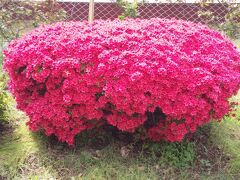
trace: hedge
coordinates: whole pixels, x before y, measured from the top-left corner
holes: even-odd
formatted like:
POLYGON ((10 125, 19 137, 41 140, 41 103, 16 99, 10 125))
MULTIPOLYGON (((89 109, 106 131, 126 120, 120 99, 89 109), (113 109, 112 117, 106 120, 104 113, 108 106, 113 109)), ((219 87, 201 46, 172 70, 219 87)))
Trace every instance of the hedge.
POLYGON ((105 124, 109 124, 116 127, 121 131, 134 132, 141 129, 142 137, 158 141, 163 139, 171 142, 180 141, 189 133, 194 133, 197 127, 201 126, 213 120, 219 120, 229 112, 229 106, 228 99, 237 92, 240 86, 240 54, 230 40, 216 31, 211 29, 204 25, 179 20, 155 19, 144 20, 136 19, 128 19, 123 21, 118 20, 110 21, 97 20, 92 23, 84 22, 60 22, 55 24, 42 26, 32 31, 21 38, 13 41, 5 51, 4 66, 10 77, 9 87, 16 99, 19 109, 23 110, 30 118, 28 124, 32 131, 44 130, 47 135, 56 135, 60 141, 74 144, 75 135, 85 130, 98 127, 105 124))

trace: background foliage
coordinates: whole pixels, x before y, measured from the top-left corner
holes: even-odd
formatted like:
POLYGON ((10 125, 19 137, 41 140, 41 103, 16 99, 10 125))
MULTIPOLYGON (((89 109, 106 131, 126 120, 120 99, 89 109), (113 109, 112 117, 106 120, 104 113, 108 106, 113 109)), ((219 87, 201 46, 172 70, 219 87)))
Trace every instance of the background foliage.
POLYGON ((7 78, 5 74, 3 74, 0 70, 0 121, 6 120, 6 111, 8 106, 9 96, 8 92, 6 90, 6 84, 7 78))
POLYGON ((49 23, 61 20, 66 16, 65 11, 59 7, 55 0, 37 1, 24 1, 4 0, 0 0, 0 36, 9 42, 10 41, 15 38, 19 37, 23 32, 30 28, 39 26, 39 24, 44 23, 49 23))
MULTIPOLYGON (((215 15, 209 10, 201 10, 198 12, 199 16, 205 19, 205 23, 209 25, 211 27, 218 29, 223 32, 229 37, 235 39, 236 39, 240 38, 240 4, 227 3, 225 2, 227 6, 228 11, 225 16, 224 19, 225 19, 222 23, 218 24, 214 23, 215 19, 219 18, 219 17, 215 15)), ((203 7, 209 6, 209 4, 203 2, 200 4, 202 8, 203 7)))

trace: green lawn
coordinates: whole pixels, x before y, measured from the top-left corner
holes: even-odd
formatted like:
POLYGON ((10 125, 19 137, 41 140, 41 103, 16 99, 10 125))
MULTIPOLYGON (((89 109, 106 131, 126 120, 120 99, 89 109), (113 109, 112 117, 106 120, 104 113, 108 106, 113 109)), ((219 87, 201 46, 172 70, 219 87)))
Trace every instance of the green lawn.
MULTIPOLYGON (((127 143, 124 141, 115 139, 106 133, 102 133, 92 132, 97 136, 91 137, 92 133, 85 133, 77 138, 76 147, 72 148, 62 143, 57 142, 54 138, 46 138, 42 133, 31 133, 27 128, 24 123, 27 118, 23 113, 19 112, 12 108, 11 111, 12 119, 17 122, 13 127, 6 128, 0 138, 0 177, 5 177, 11 179, 71 179, 109 179, 172 179, 187 179, 194 177, 197 179, 229 179, 240 177, 240 157, 239 153, 240 143, 240 123, 234 118, 227 118, 220 123, 213 123, 200 129, 196 134, 192 141, 184 142, 180 144, 176 143, 169 143, 135 142, 127 143)), ((237 116, 240 117, 240 110, 238 109, 237 116)))
MULTIPOLYGON (((12 100, 8 113, 11 124, 0 125, 0 179, 32 179, 36 180, 41 179, 85 179, 89 180, 114 179, 128 179, 132 180, 161 179, 240 179, 240 156, 239 152, 240 146, 240 122, 236 119, 240 117, 240 105, 236 110, 236 117, 225 117, 221 123, 214 122, 198 130, 192 140, 187 140, 182 143, 171 143, 161 142, 159 143, 134 141, 129 143, 123 140, 114 138, 108 133, 103 131, 87 132, 77 137, 76 143, 76 147, 69 147, 65 144, 57 142, 53 137, 46 137, 41 133, 31 133, 25 125, 27 118, 23 113, 16 110, 14 101, 12 100)), ((232 100, 240 102, 240 91, 232 100)))

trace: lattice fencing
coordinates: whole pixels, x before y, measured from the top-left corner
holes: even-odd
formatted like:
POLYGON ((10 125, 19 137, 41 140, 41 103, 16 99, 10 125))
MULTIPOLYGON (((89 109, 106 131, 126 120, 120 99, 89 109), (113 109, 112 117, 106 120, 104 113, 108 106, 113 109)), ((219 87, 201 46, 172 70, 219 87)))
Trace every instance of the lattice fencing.
MULTIPOLYGON (((158 18, 156 17, 163 18, 173 18, 205 23, 209 21, 213 21, 215 23, 220 23, 224 22, 226 13, 230 12, 229 11, 229 7, 227 3, 210 3, 206 4, 200 3, 192 3, 195 1, 188 0, 187 2, 171 1, 171 3, 162 0, 159 1, 151 0, 149 1, 139 2, 138 7, 138 18, 158 18), (201 12, 210 12, 212 16, 206 15, 201 15, 201 12)), ((89 5, 88 1, 84 0, 59 0, 58 2, 63 9, 67 12, 67 16, 66 20, 88 20, 88 9, 89 5)), ((118 17, 123 12, 123 8, 119 6, 117 2, 113 0, 95 0, 94 19, 114 19, 118 17)), ((228 1, 238 6, 240 2, 236 1, 228 1)))
MULTIPOLYGON (((138 11, 137 18, 143 18, 147 19, 152 18, 173 18, 187 20, 195 22, 200 22, 204 23, 209 24, 209 22, 213 24, 222 24, 225 20, 225 15, 230 11, 229 7, 229 3, 240 8, 240 0, 227 0, 228 3, 213 2, 211 3, 201 3, 206 0, 198 0, 202 2, 195 3, 195 0, 185 0, 185 2, 182 0, 138 0, 138 11), (201 12, 205 12, 202 15, 201 12)), ((53 2, 52 5, 56 4, 57 8, 62 9, 66 12, 66 16, 59 20, 70 21, 79 21, 88 20, 89 12, 89 0, 34 0, 37 1, 49 1, 53 2)), ((117 0, 94 0, 94 19, 114 19, 119 17, 123 13, 124 9, 117 2, 117 0)), ((7 43, 6 39, 0 38, 0 51, 5 47, 7 43)), ((25 18, 23 25, 27 27, 23 31, 29 30, 29 22, 32 18, 28 19, 25 18)), ((1 10, 1 4, 2 0, 0 0, 0 12, 1 10)), ((10 0, 17 2, 22 0, 10 0)), ((135 0, 128 0, 128 2, 132 2, 135 0)), ((217 1, 222 1, 220 0, 214 0, 217 1)), ((4 1, 8 2, 7 0, 4 1)))

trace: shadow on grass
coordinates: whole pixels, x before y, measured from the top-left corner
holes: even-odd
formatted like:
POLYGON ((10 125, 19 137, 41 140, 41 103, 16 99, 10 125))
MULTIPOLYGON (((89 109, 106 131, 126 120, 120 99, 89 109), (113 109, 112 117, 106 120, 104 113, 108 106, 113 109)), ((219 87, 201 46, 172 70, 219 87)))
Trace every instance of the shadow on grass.
POLYGON ((23 123, 17 127, 12 135, 2 139, 0 147, 0 172, 2 177, 6 177, 10 179, 18 178, 27 179, 47 179, 51 178, 62 179, 69 179, 72 177, 79 179, 145 179, 159 179, 159 177, 166 179, 188 179, 193 176, 197 179, 207 174, 219 175, 220 170, 223 174, 228 161, 223 153, 219 148, 216 152, 216 146, 207 140, 209 135, 204 134, 206 130, 201 130, 192 141, 186 141, 182 143, 170 143, 162 142, 158 143, 137 141, 127 142, 112 136, 108 133, 100 131, 98 132, 90 132, 84 133, 77 137, 75 147, 70 147, 63 143, 58 142, 55 137, 46 137, 41 133, 31 133, 23 123), (94 138, 91 134, 95 134, 94 138), (200 144, 200 140, 204 145, 200 144), (214 159, 212 154, 215 154, 214 159))
MULTIPOLYGON (((193 162, 194 158, 193 150, 194 146, 188 143, 185 150, 185 145, 161 143, 160 144, 147 142, 133 142, 127 143, 112 137, 108 134, 99 133, 93 138, 85 138, 91 136, 89 133, 83 134, 76 139, 76 147, 70 147, 63 143, 59 143, 54 137, 50 137, 46 138, 42 133, 31 133, 24 124, 20 124, 14 131, 10 137, 9 135, 1 139, 0 152, 0 160, 1 164, 0 171, 2 177, 6 177, 10 179, 17 178, 36 178, 45 179, 49 178, 66 179, 72 177, 78 178, 83 177, 87 179, 148 179, 146 178, 155 179, 159 176, 174 176, 175 172, 174 165, 187 167, 193 162), (99 144, 100 141, 103 146, 94 146, 95 143, 99 144), (176 163, 170 164, 168 162, 169 160, 176 163), (164 171, 162 171, 161 167, 164 167, 164 171)), ((178 173, 179 177, 184 173, 178 173)))
MULTIPOLYGON (((215 122, 199 129, 192 138, 181 143, 169 143, 163 142, 157 143, 137 140, 127 134, 121 133, 117 134, 113 134, 107 129, 101 129, 89 131, 81 134, 76 138, 76 143, 75 147, 69 147, 66 143, 61 143, 53 136, 47 137, 41 133, 31 133, 26 126, 22 119, 26 119, 25 116, 14 111, 15 119, 21 119, 20 123, 1 134, 0 141, 0 179, 51 179, 69 179, 73 178, 78 179, 134 179, 138 180, 145 179, 236 179, 240 178, 240 157, 238 152, 240 147, 240 124, 234 118, 230 117, 224 120, 220 123, 215 122)), ((240 111, 238 107, 236 114, 237 118, 240 117, 240 111)))

